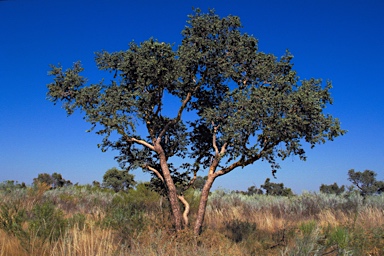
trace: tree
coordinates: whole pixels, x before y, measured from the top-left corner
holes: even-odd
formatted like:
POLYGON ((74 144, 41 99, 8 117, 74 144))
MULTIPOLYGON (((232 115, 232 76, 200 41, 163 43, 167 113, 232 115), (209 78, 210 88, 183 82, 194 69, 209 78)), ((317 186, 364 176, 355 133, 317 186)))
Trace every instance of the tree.
POLYGON ((194 180, 193 186, 194 188, 200 191, 202 190, 206 181, 208 177, 207 176, 201 177, 203 176, 197 176, 195 182, 194 180))
POLYGON ((53 186, 53 179, 51 175, 47 173, 41 173, 37 175, 39 176, 38 177, 33 179, 33 184, 36 185, 38 183, 45 183, 46 185, 53 186))
POLYGON ((100 182, 99 182, 95 180, 92 182, 92 186, 99 188, 101 187, 101 186, 100 182))
POLYGON ((56 172, 51 175, 53 182, 53 187, 55 188, 59 187, 68 186, 72 185, 72 182, 69 180, 65 180, 60 173, 56 173, 56 172))
POLYGON ((69 180, 65 180, 60 173, 56 173, 56 172, 51 175, 47 173, 42 173, 38 174, 38 177, 33 179, 33 184, 42 183, 44 183, 50 186, 52 187, 50 188, 55 188, 72 185, 72 182, 69 180))
POLYGON ((259 195, 263 194, 263 191, 255 186, 250 186, 252 187, 248 187, 248 189, 246 193, 248 195, 255 195, 255 194, 259 195))
POLYGON ((106 171, 106 172, 103 177, 103 186, 105 187, 112 188, 115 192, 124 191, 131 189, 136 183, 134 180, 134 175, 128 173, 128 171, 124 170, 118 170, 118 169, 114 167, 106 171))
POLYGON ((305 152, 301 142, 308 142, 312 147, 344 134, 337 119, 328 114, 323 113, 323 109, 333 102, 330 95, 331 83, 327 82, 325 87, 320 79, 299 80, 291 62, 293 57, 288 51, 279 59, 273 55, 258 51, 257 39, 240 31, 241 25, 239 18, 235 16, 221 18, 212 10, 205 14, 197 9, 190 17, 182 33, 183 38, 180 46, 174 50, 171 45, 150 39, 139 44, 132 42, 127 50, 111 53, 104 51, 96 53, 96 63, 99 69, 111 72, 113 77, 110 83, 103 82, 91 84, 80 74, 83 70, 80 61, 66 71, 60 66, 50 66, 54 81, 48 85, 48 98, 55 103, 61 102, 69 115, 80 109, 97 134, 102 136, 101 150, 113 149, 118 151, 117 161, 125 168, 140 168, 151 173, 164 187, 170 203, 175 229, 180 231, 188 222, 188 204, 182 193, 191 186, 196 179, 199 170, 208 170, 207 179, 202 190, 194 230, 198 235, 201 231, 210 189, 216 178, 260 160, 269 161, 274 174, 279 166, 276 161, 295 154, 305 161, 305 152), (185 205, 182 213, 179 200, 185 205), (181 162, 180 167, 174 164, 181 162))
POLYGON ((336 182, 334 184, 328 185, 322 184, 320 187, 320 191, 321 193, 330 194, 334 194, 338 195, 342 194, 345 190, 345 186, 343 184, 340 188, 336 182))
POLYGON ((292 190, 289 188, 284 187, 284 184, 282 183, 276 183, 270 182, 270 180, 271 179, 267 178, 262 186, 260 187, 266 191, 266 195, 279 196, 292 196, 293 194, 292 190))
POLYGON ((384 181, 377 181, 376 178, 377 174, 373 171, 369 170, 365 170, 364 172, 356 172, 352 169, 348 171, 348 176, 349 176, 348 180, 355 186, 359 189, 362 196, 366 196, 375 194, 380 193, 384 191, 384 181))
POLYGON ((23 181, 21 184, 17 181, 11 180, 7 180, 0 183, 0 190, 3 190, 9 192, 15 189, 22 189, 26 188, 26 185, 23 181))

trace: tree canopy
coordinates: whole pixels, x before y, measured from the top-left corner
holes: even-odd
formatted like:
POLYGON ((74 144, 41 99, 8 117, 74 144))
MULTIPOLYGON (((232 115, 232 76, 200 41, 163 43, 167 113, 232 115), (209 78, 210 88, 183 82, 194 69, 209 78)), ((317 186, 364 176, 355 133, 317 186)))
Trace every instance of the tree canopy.
POLYGON ((376 179, 377 173, 373 171, 369 170, 365 170, 364 172, 354 171, 356 170, 352 169, 348 171, 348 180, 355 186, 360 190, 361 195, 365 196, 374 194, 381 193, 384 191, 384 181, 379 181, 376 179))
POLYGON ((38 177, 33 179, 33 182, 36 186, 37 183, 44 183, 47 185, 51 186, 51 188, 55 188, 72 185, 72 182, 69 180, 65 180, 60 173, 58 173, 54 172, 52 175, 47 173, 42 173, 38 174, 38 177))
POLYGON ((343 185, 339 187, 339 185, 335 182, 334 184, 328 185, 322 184, 320 187, 320 192, 327 194, 334 194, 338 195, 342 194, 345 190, 345 186, 343 185))
POLYGON ((283 183, 276 183, 270 182, 270 180, 271 179, 267 178, 264 183, 265 184, 261 185, 261 188, 265 190, 266 195, 281 196, 293 196, 293 193, 291 189, 290 188, 286 188, 283 183))
POLYGON ((124 191, 131 189, 136 183, 134 180, 134 176, 127 171, 125 170, 120 170, 116 168, 112 168, 108 170, 107 170, 103 177, 103 186, 108 188, 112 188, 115 192, 124 191))
POLYGON ((304 141, 312 147, 343 134, 339 121, 323 111, 326 106, 332 103, 330 92, 331 82, 323 83, 321 79, 300 80, 292 64, 292 54, 287 51, 281 58, 259 51, 257 38, 242 32, 241 20, 236 16, 220 17, 212 10, 205 14, 197 9, 189 18, 187 25, 182 31, 182 43, 177 47, 152 39, 139 43, 131 42, 127 50, 112 53, 105 51, 98 52, 95 59, 98 69, 112 73, 113 79, 107 82, 91 83, 81 75, 83 68, 80 62, 76 62, 73 67, 65 70, 60 66, 51 66, 50 74, 54 81, 48 85, 48 98, 55 103, 61 102, 69 115, 78 109, 84 114, 84 118, 103 139, 99 147, 104 151, 109 149, 118 150, 117 161, 125 168, 141 168, 152 173, 164 186, 171 205, 176 230, 188 225, 187 212, 182 216, 178 200, 182 201, 187 211, 189 207, 182 194, 184 190, 191 186, 200 170, 206 170, 208 175, 201 193, 201 199, 194 233, 200 233, 210 188, 216 178, 260 160, 268 161, 274 174, 279 166, 276 159, 284 159, 293 154, 305 159, 304 141), (175 162, 183 162, 179 167, 175 162))

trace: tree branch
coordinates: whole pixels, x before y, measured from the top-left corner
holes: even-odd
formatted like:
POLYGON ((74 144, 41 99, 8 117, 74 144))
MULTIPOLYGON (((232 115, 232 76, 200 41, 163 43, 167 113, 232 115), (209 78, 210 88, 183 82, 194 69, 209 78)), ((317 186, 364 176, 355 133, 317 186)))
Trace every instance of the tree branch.
POLYGON ((189 222, 188 215, 189 215, 190 207, 189 203, 186 200, 183 195, 178 195, 178 199, 183 203, 184 207, 183 217, 184 225, 187 226, 188 226, 189 222))
POLYGON ((187 104, 190 100, 192 96, 192 93, 190 92, 189 91, 186 97, 182 103, 181 107, 180 107, 176 118, 175 118, 169 122, 168 122, 164 128, 160 133, 157 139, 157 142, 160 142, 162 137, 163 137, 171 125, 173 125, 180 121, 183 111, 185 108, 187 104))
POLYGON ((212 120, 212 125, 214 128, 213 136, 212 141, 213 147, 215 150, 215 154, 218 155, 219 153, 219 152, 216 141, 216 136, 217 130, 219 126, 215 126, 213 121, 212 120))
POLYGON ((118 133, 122 135, 124 139, 128 142, 134 142, 138 144, 140 144, 154 151, 156 151, 155 150, 154 146, 143 140, 141 140, 131 137, 127 136, 127 135, 123 130, 122 128, 118 127, 116 127, 116 129, 118 132, 118 133))
POLYGON ((152 167, 148 165, 145 165, 144 167, 151 171, 164 183, 164 179, 162 175, 161 175, 159 171, 152 167))
POLYGON ((258 160, 262 157, 264 153, 270 150, 278 144, 276 142, 271 144, 270 145, 265 147, 261 150, 259 154, 257 154, 252 157, 251 157, 246 160, 242 157, 237 161, 226 168, 224 168, 216 172, 216 177, 226 174, 230 172, 238 167, 243 167, 251 164, 258 160))
POLYGON ((135 138, 129 138, 129 141, 131 141, 142 145, 154 151, 155 150, 154 146, 143 140, 139 140, 135 138))

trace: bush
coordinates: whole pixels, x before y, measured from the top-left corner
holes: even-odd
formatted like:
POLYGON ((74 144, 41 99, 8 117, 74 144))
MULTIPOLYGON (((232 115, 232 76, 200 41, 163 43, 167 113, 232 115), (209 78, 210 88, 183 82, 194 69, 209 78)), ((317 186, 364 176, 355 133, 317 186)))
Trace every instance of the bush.
POLYGON ((29 228, 31 232, 45 241, 46 240, 50 241, 50 242, 58 240, 60 236, 64 234, 68 225, 67 221, 64 217, 63 212, 55 207, 51 202, 43 202, 45 203, 35 205, 32 210, 32 214, 29 228))
POLYGON ((20 209, 20 204, 16 203, 3 203, 0 207, 0 229, 2 229, 7 232, 14 235, 19 238, 26 238, 28 234, 23 230, 22 226, 23 224, 26 220, 26 212, 24 209, 20 209))
POLYGON ((129 197, 123 194, 113 197, 111 204, 107 207, 106 216, 102 222, 102 226, 106 227, 111 228, 117 231, 118 236, 119 240, 121 240, 123 244, 129 245, 131 240, 135 234, 139 233, 147 226, 147 221, 144 215, 144 209, 142 204, 137 204, 134 202, 129 200, 129 197))

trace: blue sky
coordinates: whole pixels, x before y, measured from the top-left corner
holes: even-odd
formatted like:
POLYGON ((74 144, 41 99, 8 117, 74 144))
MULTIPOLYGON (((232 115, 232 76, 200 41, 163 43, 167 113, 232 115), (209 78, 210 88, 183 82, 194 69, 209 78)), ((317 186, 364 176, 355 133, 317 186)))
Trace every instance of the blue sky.
MULTIPOLYGON (((102 50, 113 51, 126 50, 130 41, 140 42, 153 37, 161 41, 178 44, 182 41, 180 33, 186 24, 187 15, 192 13, 192 7, 198 7, 205 11, 213 7, 220 16, 235 15, 240 17, 245 31, 259 39, 259 50, 281 56, 287 48, 293 53, 296 70, 301 78, 322 78, 333 82, 332 94, 335 102, 325 110, 339 118, 343 128, 348 130, 347 134, 307 152, 308 160, 304 163, 297 157, 291 157, 283 162, 274 182, 282 182, 297 193, 304 190, 317 191, 321 184, 349 184, 346 173, 352 168, 359 172, 368 169, 378 172, 378 178, 384 180, 384 104, 382 98, 384 91, 384 2, 379 0, 354 1, 314 0, 289 1, 283 0, 260 1, 254 0, 222 1, 171 1, 75 0, 9 0, 0 3, 0 181, 11 180, 29 183, 40 173, 60 172, 65 179, 82 184, 90 183, 94 180, 101 181, 106 170, 117 165, 113 157, 117 152, 102 153, 97 147, 102 137, 85 132, 89 127, 80 114, 68 117, 63 109, 46 100, 46 85, 53 79, 47 75, 49 64, 61 64, 65 67, 70 67, 74 61, 81 60, 86 70, 84 74, 93 82, 98 82, 105 74, 97 71, 94 62, 94 52, 102 50)), ((252 166, 235 171, 216 180, 214 187, 245 190, 252 185, 260 186, 271 174, 268 164, 258 163, 252 166)), ((134 171, 137 180, 147 180, 148 176, 139 171, 134 171)))

